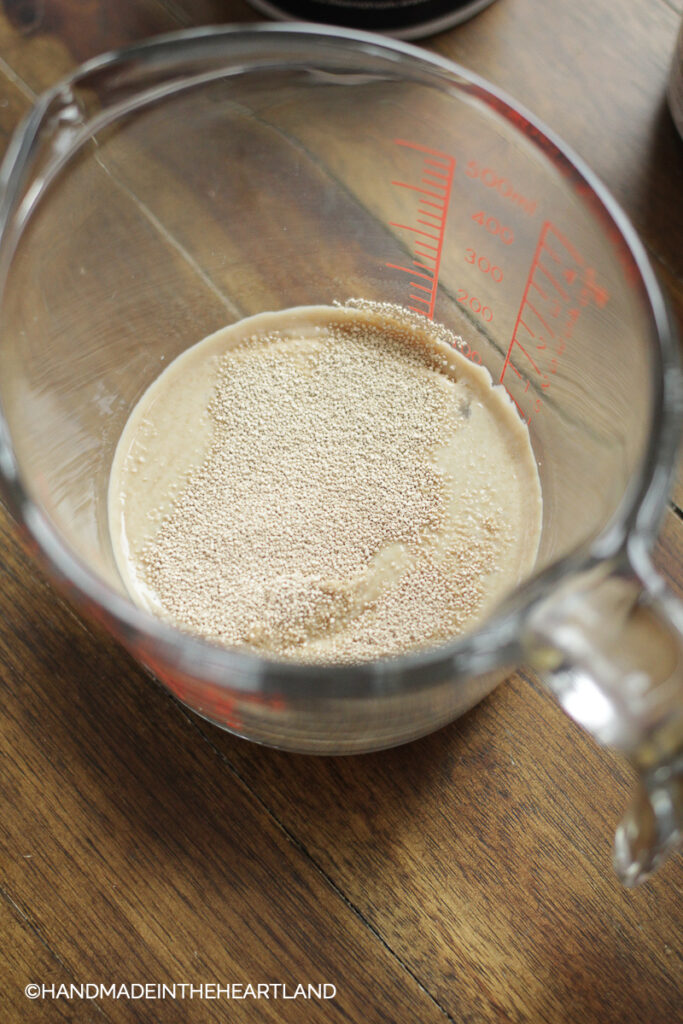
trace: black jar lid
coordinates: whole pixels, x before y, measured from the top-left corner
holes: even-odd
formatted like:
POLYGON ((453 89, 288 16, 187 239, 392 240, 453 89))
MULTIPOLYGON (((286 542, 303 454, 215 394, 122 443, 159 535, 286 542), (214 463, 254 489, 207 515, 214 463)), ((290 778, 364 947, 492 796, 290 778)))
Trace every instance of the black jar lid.
POLYGON ((312 21, 321 24, 336 25, 369 31, 382 32, 404 39, 416 38, 444 30, 472 16, 490 4, 494 0, 249 0, 252 6, 261 13, 279 19, 312 21))

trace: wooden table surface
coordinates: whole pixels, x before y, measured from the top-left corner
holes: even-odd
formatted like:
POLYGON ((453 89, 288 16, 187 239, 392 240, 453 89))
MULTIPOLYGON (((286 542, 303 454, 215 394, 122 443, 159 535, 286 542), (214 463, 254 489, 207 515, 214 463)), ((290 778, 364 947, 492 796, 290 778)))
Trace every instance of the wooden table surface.
MULTIPOLYGON (((184 710, 108 637, 78 617, 22 553, 7 515, 0 510, 0 1021, 184 1022, 235 1021, 486 1024, 499 1021, 621 1024, 675 1024, 681 1017, 681 859, 670 863, 644 889, 624 891, 611 873, 611 837, 629 793, 629 769, 582 734, 535 682, 520 671, 464 719, 426 739, 388 753, 344 759, 319 759, 264 750, 223 733, 184 710), (153 983, 328 983, 337 987, 334 1000, 27 999, 25 985, 153 983)), ((631 216, 683 322, 683 147, 665 107, 665 85, 683 0, 500 0, 470 22, 423 43, 479 72, 539 115, 593 167, 631 216)), ((97 52, 161 32, 198 24, 260 20, 239 0, 2 0, 0 7, 0 128, 4 144, 38 92, 97 52)), ((663 524, 657 559, 678 594, 683 592, 683 477, 679 474, 663 524)))

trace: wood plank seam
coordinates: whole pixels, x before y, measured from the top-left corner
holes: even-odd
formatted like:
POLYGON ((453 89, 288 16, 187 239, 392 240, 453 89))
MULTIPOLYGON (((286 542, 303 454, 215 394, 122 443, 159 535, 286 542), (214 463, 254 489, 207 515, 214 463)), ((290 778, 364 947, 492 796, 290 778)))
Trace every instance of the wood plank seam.
MULTIPOLYGON (((641 242, 653 261, 661 264, 671 276, 673 280, 677 283, 683 282, 683 275, 673 266, 669 260, 659 254, 651 243, 645 242, 643 236, 637 227, 636 232, 641 242)), ((660 285, 663 291, 665 291, 664 285, 660 285)))
POLYGON ((108 168, 100 156, 96 154, 95 159, 98 165, 117 186, 136 206, 166 243, 179 254, 207 288, 226 308, 231 316, 238 318, 244 317, 244 312, 225 295, 198 264, 194 258, 185 248, 179 240, 167 229, 145 203, 108 168))
MULTIPOLYGON (((520 940, 520 959, 511 963, 517 968, 518 978, 526 984, 528 990, 526 994, 525 1011, 519 1009, 522 1003, 505 994, 499 979, 499 1001, 495 1001, 491 995, 488 1011, 484 1011, 483 1018, 488 1021, 502 1019, 528 1019, 558 1022, 560 1017, 575 1022, 602 1019, 613 1021, 618 1020, 623 1024, 627 1018, 631 1021, 640 1020, 640 1024, 670 1021, 677 1016, 674 1002, 666 1002, 669 1012, 662 1012, 663 1004, 658 995, 664 978, 661 967, 646 966, 645 961, 648 951, 656 950, 661 957, 661 929, 658 933, 654 922, 654 906, 650 910, 651 917, 643 919, 643 933, 637 932, 633 917, 624 918, 624 905, 619 903, 616 897, 605 895, 601 889, 601 895, 592 902, 588 901, 572 903, 565 891, 564 902, 559 904, 566 916, 566 928, 561 929, 568 937, 566 945, 553 934, 553 928, 548 926, 548 921, 557 923, 557 916, 546 916, 542 904, 534 910, 531 900, 522 905, 529 916, 529 932, 524 930, 526 922, 521 912, 517 914, 517 920, 521 925, 521 934, 526 937, 520 940), (600 1006, 600 992, 596 990, 591 998, 591 992, 598 989, 598 981, 590 961, 590 953, 603 951, 610 954, 605 972, 609 981, 613 969, 612 989, 607 994, 604 1004, 600 1006), (536 948, 545 950, 549 969, 546 981, 548 992, 547 997, 541 993, 538 983, 539 975, 538 962, 530 953, 536 948), (615 922, 612 933, 609 924, 605 924, 603 932, 596 920, 600 915, 607 923, 612 915, 615 922), (579 911, 588 922, 588 930, 582 930, 577 924, 579 911), (562 983, 563 973, 571 982, 571 988, 562 983), (578 1008, 574 1009, 574 990, 578 998, 578 1008), (597 948, 590 940, 596 936, 598 940, 597 948), (558 955, 563 952, 568 954, 566 958, 558 955), (647 1004, 648 992, 652 1004, 647 1004), (658 977, 660 986, 654 985, 658 977), (579 944, 577 949, 571 942, 579 944), (629 984, 630 976, 635 979, 629 984)), ((447 986, 442 992, 426 969, 428 965, 425 960, 419 961, 417 967, 410 954, 410 947, 395 937, 390 929, 391 919, 399 917, 401 913, 400 902, 396 901, 395 910, 391 910, 392 903, 385 900, 378 917, 372 904, 376 895, 371 890, 372 900, 369 907, 363 902, 363 894, 357 895, 352 878, 338 872, 338 856, 333 857, 332 866, 326 859, 325 850, 316 846, 317 838, 310 836, 296 820, 292 821, 288 815, 287 805, 277 801, 270 788, 260 788, 264 801, 274 804, 276 815, 280 815, 296 835, 302 835, 304 844, 312 850, 334 877, 339 877, 340 884, 347 890, 375 925, 413 966, 414 970, 435 990, 460 1024, 464 1019, 481 1020, 480 1016, 464 1005, 461 1012, 453 1008, 447 986), (389 918, 389 931, 386 927, 389 918)), ((448 956, 454 942, 463 942, 459 929, 458 913, 451 913, 440 924, 438 917, 430 920, 429 911, 423 908, 420 913, 423 929, 429 935, 428 942, 434 947, 428 950, 437 971, 441 958, 448 956)), ((200 729, 204 728, 211 739, 225 751, 225 756, 235 763, 237 770, 249 780, 250 784, 259 787, 259 774, 253 779, 238 752, 245 744, 220 742, 225 738, 206 727, 199 719, 193 723, 200 729)), ((429 862, 421 864, 419 859, 405 856, 401 867, 407 866, 415 876, 430 868, 429 862)), ((455 893, 454 910, 462 909, 465 921, 469 920, 472 913, 472 904, 464 901, 461 893, 455 893)), ((156 6, 180 8, 184 5, 187 9, 186 18, 191 18, 192 14, 186 0, 151 0, 156 6)), ((679 522, 683 515, 677 505, 669 501, 676 516, 674 522, 674 543, 671 548, 672 555, 676 550, 676 537, 680 535, 681 528, 679 522)), ((212 1, 208 6, 207 18, 215 11, 217 21, 225 10, 226 17, 233 13, 229 4, 219 9, 219 5, 212 1)), ((555 860, 549 859, 542 862, 538 895, 543 896, 543 884, 549 875, 543 874, 555 860)), ((61 931, 46 932, 59 949, 65 948, 65 939, 61 931)), ((493 891, 500 900, 514 902, 515 893, 509 894, 505 889, 494 887, 493 891)), ((488 953, 479 957, 482 967, 490 966, 494 951, 489 938, 488 953)), ((23 970, 30 969, 31 957, 25 955, 23 965, 16 966, 13 973, 22 976, 23 970)), ((490 18, 493 25, 497 16, 505 11, 505 5, 492 5, 490 18)), ((390 996, 383 1009, 382 1019, 391 1019, 393 1008, 390 996)), ((139 671, 126 661, 135 686, 140 686, 139 671)), ((639 893, 628 900, 635 907, 644 907, 643 894, 639 893)), ((363 871, 362 852, 348 870, 363 871)), ((469 982, 476 984, 478 978, 475 964, 468 972, 469 982)), ((681 9, 681 0, 661 0, 667 6, 681 9)), ((485 24, 488 29, 487 14, 473 22, 475 33, 479 24, 485 24)), ((540 709, 550 712, 553 708, 547 695, 540 709)), ((672 986, 674 968, 669 967, 666 973, 667 984, 672 986)), ((24 1019, 24 1013, 19 1011, 19 1001, 23 999, 23 994, 19 991, 17 1005, 17 1019, 24 1019)), ((668 24, 677 20, 666 10, 663 18, 668 24)), ((570 729, 563 730, 558 728, 555 735, 565 737, 570 735, 570 729)), ((666 245, 655 234, 655 245, 667 251, 666 245)), ((594 820, 594 812, 588 806, 585 813, 589 821, 594 820)), ((457 34, 457 39, 468 38, 466 27, 457 34)), ((432 876, 433 884, 438 884, 435 859, 432 876)), ((89 633, 87 627, 74 613, 74 619, 89 633)), ((448 900, 448 883, 445 890, 440 897, 448 900)), ((673 296, 678 299, 682 294, 679 286, 673 296)), ((665 944, 663 952, 668 955, 673 951, 665 944)), ((449 860, 449 849, 445 847, 443 857, 449 860)), ((524 690, 513 682, 511 690, 524 690)), ((33 903, 25 899, 26 906, 33 910, 33 903)), ((257 751, 252 758, 255 763, 260 759, 257 751)), ((662 49, 662 60, 666 60, 668 55, 662 49)), ((395 1019, 406 1019, 400 1014, 394 1014, 395 1019)), ((13 888, 19 893, 18 884, 13 882, 13 888)), ((582 792, 586 793, 589 787, 582 785, 582 792)), ((381 842, 376 841, 378 850, 382 850, 381 842)), ((557 860, 562 861, 562 854, 558 851, 557 860)), ((470 899, 476 890, 472 888, 469 892, 470 899)), ((359 925, 358 933, 367 934, 359 925)), ((679 503, 683 506, 683 498, 678 496, 679 503)), ((359 1012, 358 1020, 363 1020, 363 1014, 359 1012)), ((32 570, 25 568, 24 572, 28 575, 32 570)), ((455 47, 456 33, 452 33, 455 47)), ((496 850, 496 843, 494 839, 492 849, 496 850)), ((472 50, 476 57, 477 50, 475 46, 472 50)), ((664 539, 665 553, 668 541, 664 539)), ((22 67, 21 55, 17 59, 22 67)), ((382 792, 381 788, 378 794, 381 800, 382 792)), ((412 939, 419 938, 413 932, 412 939)), ((560 718, 559 711, 554 722, 560 718)), ((44 923, 40 917, 40 923, 44 928, 44 923)), ((407 941, 412 938, 408 932, 407 941)), ((344 1014, 344 1020, 351 1019, 344 1014)), ((655 887, 659 884, 656 879, 654 883, 655 887)), ((123 664, 123 656, 118 663, 123 664)), ((324 806, 324 798, 319 802, 324 806)), ((368 821, 372 820, 368 811, 368 821)), ((373 942, 368 935, 368 943, 373 942)), ((605 968, 605 960, 600 960, 605 968)), ((164 691, 167 699, 170 695, 164 691)), ((301 908, 305 913, 305 905, 301 908)), ((448 986, 452 981, 444 983, 448 986)), ((654 892, 662 891, 655 888, 654 892)))
POLYGON ((0 56, 0 73, 11 83, 28 99, 33 103, 37 100, 37 95, 23 79, 5 59, 0 56))
MULTIPOLYGON (((16 543, 29 562, 29 568, 32 579, 39 587, 50 603, 58 605, 60 609, 67 613, 71 620, 90 637, 96 637, 98 634, 80 614, 74 605, 53 583, 42 564, 36 561, 32 554, 24 547, 18 532, 12 532, 11 537, 12 541, 16 543)), ((2 570, 15 584, 21 584, 22 580, 6 562, 2 566, 2 570)), ((14 519, 10 517, 11 521, 14 526, 14 519)))
POLYGON ((176 702, 182 715, 224 765, 233 777, 263 810, 274 824, 311 865, 314 870, 374 937, 395 961, 418 985, 452 1024, 459 1024, 441 1004, 434 994, 429 990, 421 980, 405 963, 384 938, 318 863, 305 846, 285 825, 277 815, 248 783, 223 752, 214 745, 210 737, 204 730, 204 723, 188 712, 182 704, 176 702))
MULTIPOLYGON (((2 885, 0 885, 0 896, 10 907, 20 920, 33 935, 64 972, 64 977, 59 980, 68 983, 79 984, 78 980, 67 964, 45 939, 38 928, 22 908, 2 885)), ((112 1021, 98 1001, 90 1000, 89 1004, 97 1009, 104 1021, 112 1021)))
MULTIPOLYGON (((176 7, 172 0, 156 0, 157 6, 161 8, 167 15, 177 22, 181 28, 196 27, 196 22, 182 10, 176 7)), ((255 11, 255 20, 258 18, 255 11)))

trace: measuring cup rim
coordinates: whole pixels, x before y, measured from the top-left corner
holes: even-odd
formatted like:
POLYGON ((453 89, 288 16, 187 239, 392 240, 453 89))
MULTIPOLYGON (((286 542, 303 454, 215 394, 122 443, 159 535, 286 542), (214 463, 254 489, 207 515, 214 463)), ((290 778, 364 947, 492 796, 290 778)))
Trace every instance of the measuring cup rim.
MULTIPOLYGON (((342 699, 392 695, 415 691, 454 677, 487 672, 518 660, 520 628, 530 607, 559 580, 602 561, 619 558, 629 543, 644 550, 651 548, 665 504, 679 432, 683 395, 673 323, 645 250, 628 218, 599 179, 572 150, 538 119, 480 76, 447 59, 398 40, 362 31, 296 23, 207 27, 177 31, 93 58, 42 95, 12 137, 0 171, 0 291, 4 285, 13 249, 8 242, 8 228, 20 205, 21 189, 33 169, 34 146, 50 110, 73 103, 73 91, 100 71, 130 62, 153 67, 164 57, 184 58, 188 47, 209 47, 217 41, 235 49, 221 52, 224 57, 238 55, 246 40, 278 39, 283 51, 275 66, 288 66, 287 42, 296 38, 311 45, 322 42, 395 59, 408 58, 426 70, 437 71, 515 124, 565 176, 584 184, 582 197, 611 231, 624 256, 633 263, 652 315, 652 419, 648 448, 609 525, 596 538, 540 571, 506 598, 478 629, 445 645, 390 659, 349 665, 309 666, 273 660, 225 648, 183 631, 144 611, 112 588, 70 550, 24 486, 0 402, 0 480, 11 507, 38 548, 37 552, 76 602, 107 623, 141 659, 160 660, 201 681, 242 693, 342 699)), ((70 139, 52 168, 53 176, 104 121, 94 116, 80 132, 72 125, 70 139)), ((31 202, 36 202, 52 178, 45 177, 34 186, 31 202)), ((112 121, 133 109, 129 106, 108 112, 112 121)), ((243 61, 238 70, 250 67, 243 61)))

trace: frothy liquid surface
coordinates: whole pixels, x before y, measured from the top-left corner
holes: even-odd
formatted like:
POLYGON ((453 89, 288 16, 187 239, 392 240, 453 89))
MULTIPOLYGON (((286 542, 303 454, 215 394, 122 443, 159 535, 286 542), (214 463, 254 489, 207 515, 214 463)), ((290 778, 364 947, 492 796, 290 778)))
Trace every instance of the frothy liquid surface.
POLYGON ((125 584, 135 602, 182 628, 229 646, 301 663, 358 662, 438 645, 475 626, 533 568, 541 527, 540 483, 527 431, 502 388, 492 387, 489 375, 452 348, 452 336, 393 307, 359 303, 353 307, 303 307, 251 317, 206 338, 178 357, 145 392, 128 420, 117 449, 110 479, 109 510, 114 553, 125 584))

